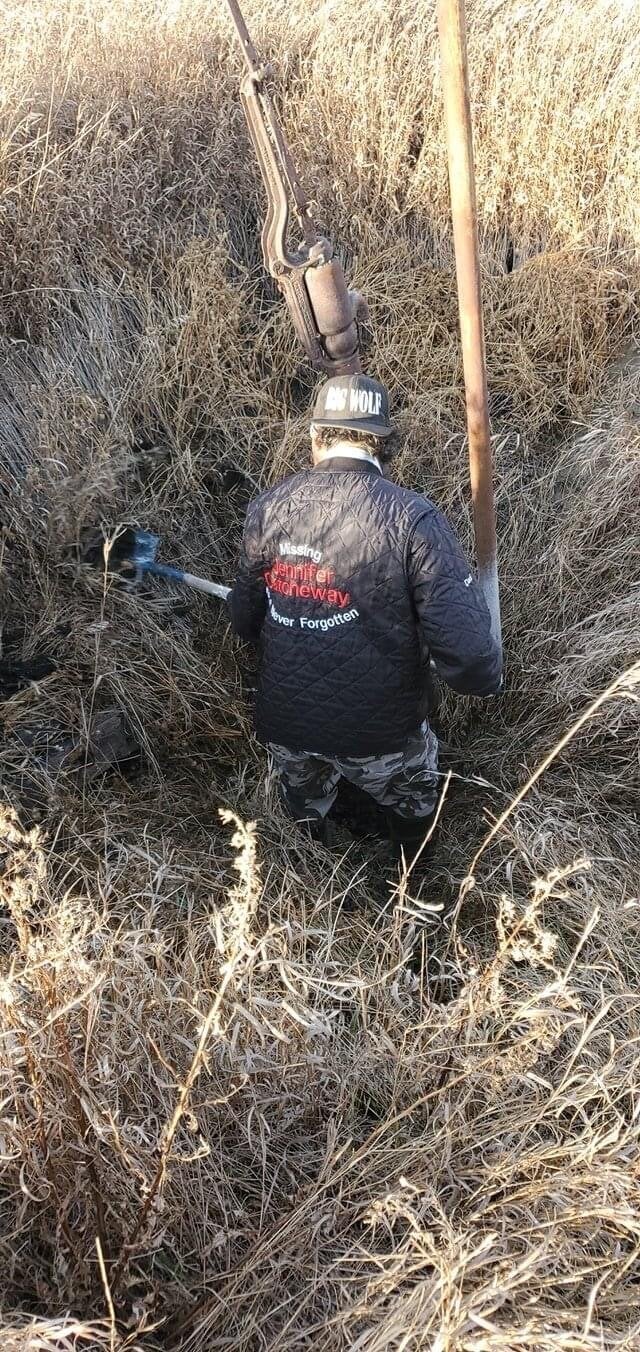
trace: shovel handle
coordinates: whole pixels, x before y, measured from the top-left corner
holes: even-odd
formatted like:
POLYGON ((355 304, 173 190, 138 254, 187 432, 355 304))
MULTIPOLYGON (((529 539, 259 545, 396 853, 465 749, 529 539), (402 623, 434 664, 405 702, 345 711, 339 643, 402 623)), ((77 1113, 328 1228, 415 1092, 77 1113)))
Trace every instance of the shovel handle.
POLYGON ((222 599, 227 600, 231 593, 231 588, 197 576, 185 572, 182 576, 182 581, 187 585, 194 589, 213 595, 222 599))
POLYGON ((231 588, 191 574, 165 564, 151 563, 143 565, 143 570, 153 575, 176 581, 195 589, 225 600, 230 596, 231 588))

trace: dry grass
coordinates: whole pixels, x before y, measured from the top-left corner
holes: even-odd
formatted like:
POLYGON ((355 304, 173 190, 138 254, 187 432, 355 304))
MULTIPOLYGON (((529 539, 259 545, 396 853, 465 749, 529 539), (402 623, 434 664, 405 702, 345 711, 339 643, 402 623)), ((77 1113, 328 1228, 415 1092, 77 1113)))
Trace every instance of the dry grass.
MULTIPOLYGON (((237 101, 238 62, 224 14, 202 2, 35 0, 4 5, 0 127, 0 483, 6 527, 0 545, 3 656, 51 655, 56 671, 0 703, 4 733, 0 862, 0 1140, 3 1351, 345 1349, 447 1352, 571 1352, 640 1346, 638 1140, 640 999, 638 690, 640 367, 627 354, 637 325, 640 25, 635 5, 601 0, 554 8, 545 0, 476 0, 469 13, 508 673, 508 694, 483 708, 445 697, 440 715, 450 785, 433 885, 421 902, 409 886, 389 903, 384 856, 353 842, 333 857, 287 829, 249 729, 241 682, 251 671, 215 604, 155 586, 133 594, 77 567, 71 549, 86 525, 136 521, 162 535, 164 555, 228 578, 248 496, 303 455, 311 380, 259 263, 256 224, 263 204, 237 101), (87 746, 93 715, 114 706, 125 713, 143 751, 137 779, 52 770, 24 741, 25 728, 87 746), (566 731, 624 671, 630 672, 558 752, 467 873, 491 826, 566 731), (456 923, 432 939, 426 906, 460 899, 456 923)), ((266 52, 277 57, 282 101, 295 148, 373 313, 372 368, 390 383, 404 436, 398 476, 441 501, 469 538, 462 402, 432 6, 334 0, 302 11, 275 1, 246 7, 266 52)))

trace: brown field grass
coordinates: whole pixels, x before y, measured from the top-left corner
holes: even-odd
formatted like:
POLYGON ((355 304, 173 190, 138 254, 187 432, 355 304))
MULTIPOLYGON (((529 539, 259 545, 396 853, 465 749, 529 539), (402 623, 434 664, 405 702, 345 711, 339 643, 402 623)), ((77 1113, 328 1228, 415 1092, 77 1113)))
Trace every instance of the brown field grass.
MULTIPOLYGON (((640 1346, 639 761, 640 368, 637 357, 640 166, 640 22, 636 5, 615 0, 474 0, 469 22, 507 669, 507 693, 486 706, 444 697, 439 718, 450 784, 427 902, 406 886, 389 902, 384 854, 344 835, 337 855, 308 843, 283 822, 242 694, 252 672, 216 603, 160 586, 123 590, 73 561, 81 530, 135 522, 161 534, 165 558, 229 579, 247 498, 302 460, 312 380, 258 258, 261 191, 236 96, 239 64, 223 9, 200 1, 10 0, 1 8, 0 171, 0 593, 3 660, 48 655, 54 670, 3 701, 0 951, 0 1327, 2 1352, 108 1349, 489 1352, 575 1352, 640 1346), (90 774, 93 718, 120 709, 142 749, 136 775, 90 774), (450 921, 433 937, 428 906, 447 905, 450 921), (55 747, 74 743, 77 759, 56 770, 55 747), (513 800, 557 746, 543 774, 513 800)), ((371 370, 389 382, 403 439, 397 475, 445 506, 468 542, 469 507, 434 13, 422 0, 334 0, 302 6, 254 0, 246 14, 277 70, 280 104, 298 159, 373 315, 371 370)))

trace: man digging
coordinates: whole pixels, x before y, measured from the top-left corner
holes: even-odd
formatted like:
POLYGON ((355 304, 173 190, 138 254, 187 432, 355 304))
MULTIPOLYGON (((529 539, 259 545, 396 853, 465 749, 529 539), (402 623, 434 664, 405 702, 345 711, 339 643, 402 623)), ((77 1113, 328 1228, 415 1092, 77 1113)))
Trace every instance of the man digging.
POLYGON ((457 539, 441 512, 426 498, 392 483, 385 475, 392 435, 386 387, 362 375, 331 378, 318 391, 311 426, 312 465, 259 496, 249 505, 231 608, 233 629, 242 640, 261 643, 255 729, 275 760, 284 808, 295 821, 308 824, 314 838, 327 842, 327 817, 335 801, 341 776, 367 792, 386 812, 390 837, 399 857, 410 865, 431 827, 438 797, 438 742, 428 723, 429 661, 433 662, 437 675, 458 693, 482 696, 496 694, 501 684, 501 653, 492 639, 488 609, 457 539))

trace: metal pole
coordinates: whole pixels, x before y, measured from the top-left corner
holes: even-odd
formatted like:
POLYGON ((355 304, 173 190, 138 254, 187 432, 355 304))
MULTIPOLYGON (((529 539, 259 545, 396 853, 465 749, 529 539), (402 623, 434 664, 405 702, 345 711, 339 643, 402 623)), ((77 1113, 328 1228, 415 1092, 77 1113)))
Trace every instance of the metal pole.
POLYGON ((478 577, 490 612, 494 637, 501 643, 501 629, 491 448, 478 244, 474 165, 468 74, 465 9, 464 0, 438 0, 438 16, 451 200, 466 403, 470 471, 478 577))

